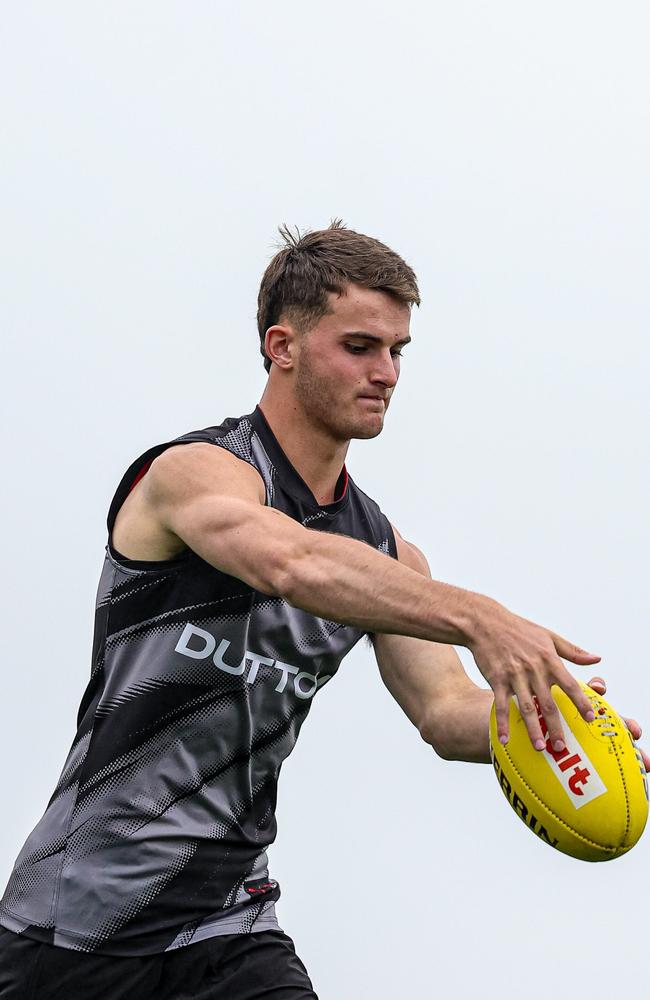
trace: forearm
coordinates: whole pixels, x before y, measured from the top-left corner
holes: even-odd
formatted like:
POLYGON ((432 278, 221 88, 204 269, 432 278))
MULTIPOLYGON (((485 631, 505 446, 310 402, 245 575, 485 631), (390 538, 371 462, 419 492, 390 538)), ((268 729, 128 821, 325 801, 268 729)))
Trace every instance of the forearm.
POLYGON ((267 594, 284 598, 288 603, 323 618, 354 626, 366 632, 407 635, 436 642, 467 645, 482 620, 500 605, 487 597, 431 579, 365 543, 349 537, 306 528, 275 509, 224 497, 219 506, 220 521, 211 523, 208 516, 196 514, 182 532, 172 525, 191 548, 209 563, 267 594))
POLYGON ((356 626, 364 631, 412 636, 436 642, 466 645, 469 637, 475 630, 477 620, 493 601, 481 595, 426 578, 412 569, 364 544, 342 536, 307 531, 286 560, 284 572, 277 584, 279 592, 292 604, 325 618, 356 626))
POLYGON ((489 720, 493 699, 492 691, 476 687, 461 699, 453 700, 442 699, 439 706, 432 706, 432 711, 421 731, 422 736, 435 750, 437 754, 446 760, 456 760, 479 763, 489 763, 489 720))
POLYGON ((374 641, 375 653, 382 678, 386 686, 425 741, 444 759, 483 762, 489 761, 488 727, 493 695, 491 691, 478 687, 467 674, 458 653, 452 646, 433 643, 396 635, 377 635, 374 641))

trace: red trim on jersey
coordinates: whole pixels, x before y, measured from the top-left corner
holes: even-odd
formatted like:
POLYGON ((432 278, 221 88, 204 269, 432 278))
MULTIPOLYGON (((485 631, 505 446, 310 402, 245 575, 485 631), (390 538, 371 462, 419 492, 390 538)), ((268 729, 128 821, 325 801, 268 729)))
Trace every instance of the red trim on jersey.
POLYGON ((260 886, 254 887, 245 887, 245 891, 251 895, 263 893, 267 893, 271 889, 275 888, 276 883, 272 882, 267 882, 260 886))
POLYGON ((152 460, 140 469, 128 490, 127 496, 134 488, 137 484, 144 476, 152 464, 153 460, 152 460))

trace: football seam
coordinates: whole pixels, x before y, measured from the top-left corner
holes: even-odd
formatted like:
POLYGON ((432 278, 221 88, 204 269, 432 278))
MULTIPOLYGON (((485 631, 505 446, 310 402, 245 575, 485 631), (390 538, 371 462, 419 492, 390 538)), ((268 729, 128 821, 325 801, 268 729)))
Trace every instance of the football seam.
MULTIPOLYGON (((623 787, 626 810, 626 822, 624 835, 622 841, 622 847, 629 836, 631 821, 631 814, 628 791, 627 785, 624 772, 617 749, 614 737, 610 737, 612 749, 613 749, 620 775, 623 787)), ((621 729, 627 729, 627 726, 623 723, 621 718, 617 716, 618 721, 621 723, 621 729)))
POLYGON ((503 745, 503 750, 511 765, 513 770, 530 793, 559 824, 564 827, 578 839, 589 845, 605 851, 614 852, 620 850, 620 845, 610 847, 592 840, 573 828, 567 823, 549 806, 540 798, 518 769, 513 759, 508 752, 507 747, 503 745))
MULTIPOLYGON (((625 827, 619 848, 629 849, 626 844, 630 832, 631 822, 631 817, 630 798, 624 770, 621 763, 621 759, 618 750, 615 736, 608 736, 607 738, 614 755, 622 784, 626 813, 625 827)), ((592 702, 595 702, 602 707, 611 709, 614 719, 614 724, 623 732, 629 728, 623 721, 621 717, 606 703, 600 698, 596 691, 596 698, 591 697, 592 702)))

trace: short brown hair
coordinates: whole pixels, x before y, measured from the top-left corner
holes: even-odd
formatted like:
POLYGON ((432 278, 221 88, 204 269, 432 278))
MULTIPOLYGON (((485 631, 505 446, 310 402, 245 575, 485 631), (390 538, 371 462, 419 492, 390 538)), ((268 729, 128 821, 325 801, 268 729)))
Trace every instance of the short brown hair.
POLYGON ((346 228, 341 219, 334 219, 327 229, 302 233, 297 229, 293 233, 286 224, 278 228, 284 245, 273 258, 264 273, 259 291, 257 319, 261 350, 266 370, 270 372, 271 364, 265 352, 265 334, 270 327, 278 323, 283 314, 305 333, 329 311, 328 292, 342 293, 348 284, 353 283, 367 288, 380 290, 409 305, 421 303, 415 272, 400 256, 378 240, 346 228))

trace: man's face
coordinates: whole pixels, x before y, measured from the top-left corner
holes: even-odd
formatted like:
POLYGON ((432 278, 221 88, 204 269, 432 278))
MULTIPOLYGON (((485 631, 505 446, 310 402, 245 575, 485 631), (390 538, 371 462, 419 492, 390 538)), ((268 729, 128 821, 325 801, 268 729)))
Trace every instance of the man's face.
POLYGON ((333 293, 329 295, 331 312, 326 315, 310 330, 298 338, 298 351, 295 368, 294 392, 304 412, 339 442, 354 438, 373 438, 381 432, 386 411, 399 376, 401 351, 409 339, 410 307, 383 292, 350 284, 342 296, 333 293))

